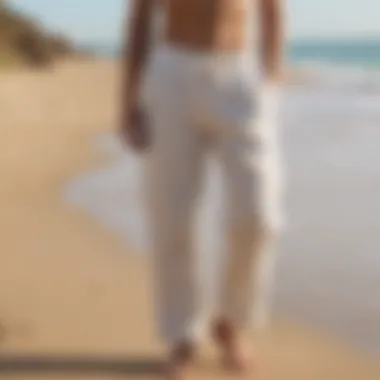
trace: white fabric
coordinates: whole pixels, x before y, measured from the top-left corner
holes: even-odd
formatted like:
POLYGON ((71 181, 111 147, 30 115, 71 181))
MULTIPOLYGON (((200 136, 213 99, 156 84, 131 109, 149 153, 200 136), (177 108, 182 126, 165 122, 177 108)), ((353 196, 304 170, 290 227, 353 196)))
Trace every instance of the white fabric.
POLYGON ((147 71, 144 94, 153 134, 152 148, 147 156, 145 189, 147 197, 148 213, 153 240, 152 249, 159 328, 164 338, 171 342, 188 336, 197 339, 206 313, 198 271, 196 269, 193 233, 193 222, 198 203, 206 154, 214 154, 221 169, 224 181, 225 198, 222 218, 226 229, 226 261, 225 274, 222 278, 217 312, 243 328, 247 328, 252 319, 261 314, 267 298, 262 297, 271 281, 267 278, 272 271, 271 246, 281 219, 279 206, 281 189, 276 120, 276 90, 261 84, 255 72, 253 61, 248 54, 205 55, 186 52, 177 48, 161 45, 155 52, 147 71))

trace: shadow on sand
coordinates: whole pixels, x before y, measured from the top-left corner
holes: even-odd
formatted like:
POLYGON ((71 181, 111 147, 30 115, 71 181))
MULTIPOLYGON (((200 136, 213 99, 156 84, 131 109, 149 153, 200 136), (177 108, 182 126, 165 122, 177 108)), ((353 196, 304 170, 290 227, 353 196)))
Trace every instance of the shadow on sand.
POLYGON ((123 358, 108 357, 96 357, 80 356, 76 357, 44 356, 34 356, 0 355, 0 376, 5 373, 10 374, 42 374, 46 373, 67 374, 96 374, 103 373, 119 375, 130 375, 139 376, 154 375, 160 372, 164 363, 157 358, 151 357, 123 358))

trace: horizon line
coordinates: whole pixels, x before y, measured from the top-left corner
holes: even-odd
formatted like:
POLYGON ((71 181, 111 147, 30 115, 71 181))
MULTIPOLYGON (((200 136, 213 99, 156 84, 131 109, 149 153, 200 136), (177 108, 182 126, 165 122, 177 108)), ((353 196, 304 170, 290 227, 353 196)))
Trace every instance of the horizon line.
MULTIPOLYGON (((359 42, 380 41, 380 35, 360 36, 322 36, 321 37, 315 36, 305 36, 288 38, 286 41, 288 43, 317 43, 350 42, 359 42)), ((84 45, 82 44, 89 45, 97 44, 108 45, 113 45, 113 46, 122 44, 121 39, 86 39, 80 40, 76 39, 73 41, 75 44, 84 45)))

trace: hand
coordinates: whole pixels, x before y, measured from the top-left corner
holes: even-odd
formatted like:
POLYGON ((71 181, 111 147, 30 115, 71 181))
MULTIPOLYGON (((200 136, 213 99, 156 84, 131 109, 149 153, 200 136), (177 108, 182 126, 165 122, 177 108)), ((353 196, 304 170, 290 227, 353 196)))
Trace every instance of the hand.
POLYGON ((278 68, 274 69, 267 71, 266 78, 267 82, 277 85, 280 85, 285 83, 286 79, 286 75, 284 71, 281 69, 278 68))
POLYGON ((123 118, 121 126, 121 134, 124 141, 131 147, 137 151, 143 151, 147 149, 149 145, 149 134, 147 120, 146 115, 144 111, 140 105, 134 103, 134 104, 127 106, 124 112, 123 118))

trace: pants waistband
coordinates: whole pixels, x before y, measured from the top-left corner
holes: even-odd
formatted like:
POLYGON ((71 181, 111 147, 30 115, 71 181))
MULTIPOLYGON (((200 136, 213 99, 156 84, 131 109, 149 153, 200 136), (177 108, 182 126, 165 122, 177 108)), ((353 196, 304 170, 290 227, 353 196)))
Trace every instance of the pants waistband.
POLYGON ((163 42, 156 46, 153 52, 153 60, 162 60, 169 64, 173 62, 184 67, 199 68, 209 67, 211 69, 215 69, 219 67, 228 66, 244 65, 251 66, 252 71, 258 66, 255 66, 256 55, 252 51, 244 50, 237 52, 213 52, 197 51, 185 48, 186 47, 166 42, 163 42))

